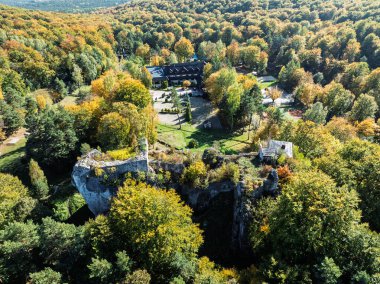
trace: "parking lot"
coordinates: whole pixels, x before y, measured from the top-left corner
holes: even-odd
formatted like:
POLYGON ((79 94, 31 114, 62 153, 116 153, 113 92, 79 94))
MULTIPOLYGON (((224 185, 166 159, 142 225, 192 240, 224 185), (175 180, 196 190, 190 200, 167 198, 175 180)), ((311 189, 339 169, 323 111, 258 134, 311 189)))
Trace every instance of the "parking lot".
MULTIPOLYGON (((192 124, 201 127, 205 124, 210 125, 211 128, 218 129, 222 128, 221 124, 217 115, 216 109, 212 106, 211 102, 203 98, 203 93, 199 90, 194 89, 184 90, 182 88, 178 88, 177 91, 180 97, 184 99, 186 94, 191 94, 190 98, 192 114, 192 124)), ((178 119, 178 114, 161 113, 161 109, 171 109, 173 105, 170 101, 170 91, 163 91, 151 90, 152 95, 154 103, 154 109, 157 111, 160 123, 168 125, 178 125, 180 121, 178 119)), ((184 114, 182 113, 180 116, 181 123, 185 122, 184 114)))

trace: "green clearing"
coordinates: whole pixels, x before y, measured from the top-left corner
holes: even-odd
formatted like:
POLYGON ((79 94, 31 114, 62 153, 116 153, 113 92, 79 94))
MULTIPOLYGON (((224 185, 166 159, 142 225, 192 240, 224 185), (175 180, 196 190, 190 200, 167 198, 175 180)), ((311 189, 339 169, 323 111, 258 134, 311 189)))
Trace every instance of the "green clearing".
POLYGON ((159 124, 157 128, 158 134, 158 140, 177 149, 182 149, 186 148, 189 142, 194 139, 198 142, 198 147, 193 150, 196 151, 202 151, 213 146, 215 142, 219 144, 221 152, 232 153, 243 152, 249 150, 250 143, 248 139, 248 132, 240 133, 230 133, 225 130, 205 129, 201 129, 189 124, 183 124, 182 129, 178 129, 178 126, 175 126, 159 124))
POLYGON ((259 82, 258 84, 261 90, 262 88, 262 90, 276 85, 277 85, 277 81, 272 81, 270 82, 259 82))
POLYGON ((0 156, 0 172, 4 172, 9 173, 15 175, 19 177, 23 180, 27 175, 26 171, 26 167, 24 159, 25 155, 25 149, 26 139, 24 138, 13 145, 4 145, 2 148, 2 152, 0 156))

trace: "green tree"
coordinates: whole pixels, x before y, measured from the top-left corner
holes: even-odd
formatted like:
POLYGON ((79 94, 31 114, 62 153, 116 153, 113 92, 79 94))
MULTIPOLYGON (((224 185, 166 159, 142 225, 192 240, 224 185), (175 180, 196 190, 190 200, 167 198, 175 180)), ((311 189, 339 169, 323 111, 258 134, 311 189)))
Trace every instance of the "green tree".
POLYGON ((328 108, 328 118, 335 116, 340 116, 346 113, 351 110, 355 97, 350 91, 345 89, 340 83, 333 82, 325 87, 325 94, 323 100, 324 105, 328 108))
POLYGON ((228 88, 226 94, 225 102, 223 104, 222 110, 225 112, 229 122, 231 130, 232 131, 234 126, 235 116, 235 115, 239 108, 241 100, 242 94, 243 96, 244 91, 241 85, 236 83, 228 88))
POLYGON ((16 109, 7 104, 4 100, 0 100, 0 115, 2 116, 2 120, 4 123, 4 127, 6 135, 9 136, 15 132, 24 125, 24 121, 21 109, 16 109))
POLYGON ((365 80, 366 76, 370 73, 369 65, 365 62, 355 62, 346 66, 345 70, 340 80, 344 87, 352 92, 356 95, 358 95, 361 93, 365 80))
POLYGON ((187 99, 185 113, 185 118, 187 122, 191 123, 192 121, 192 114, 191 105, 191 101, 189 96, 187 96, 187 99))
POLYGON ((315 266, 317 275, 317 278, 323 283, 329 284, 333 284, 337 283, 339 278, 342 274, 339 268, 335 263, 333 259, 326 257, 325 257, 323 261, 318 265, 315 266))
POLYGON ((31 159, 29 163, 29 175, 33 189, 33 194, 35 198, 40 199, 45 198, 49 193, 49 186, 46 178, 43 171, 42 170, 39 166, 37 162, 32 159, 31 159))
POLYGON ((113 271, 112 264, 105 259, 93 258, 91 262, 88 266, 88 268, 90 272, 89 276, 97 281, 97 283, 104 283, 106 284, 111 282, 113 271))
POLYGON ((177 90, 173 87, 171 91, 171 98, 173 105, 173 106, 177 111, 177 117, 179 125, 179 129, 181 129, 182 125, 181 114, 182 110, 182 106, 181 101, 178 94, 177 90))
POLYGON ((76 145, 78 141, 74 128, 74 118, 66 111, 60 107, 58 108, 49 108, 43 111, 39 114, 31 118, 28 124, 28 127, 30 134, 27 141, 26 148, 27 152, 30 156, 41 164, 48 165, 59 165, 60 162, 66 161, 72 157, 76 149, 76 145))
POLYGON ((83 227, 76 227, 75 225, 62 223, 55 221, 49 217, 43 219, 40 229, 40 241, 41 245, 40 250, 40 254, 43 259, 45 264, 54 267, 59 271, 69 271, 79 265, 80 257, 86 254, 86 241, 84 237, 84 232, 83 227))
POLYGON ((359 97, 355 102, 352 108, 351 114, 351 118, 355 121, 362 121, 366 119, 366 118, 370 118, 374 117, 375 114, 378 109, 377 103, 373 97, 366 94, 363 94, 359 96, 359 97))
POLYGON ((126 275, 130 274, 133 263, 133 262, 130 258, 125 251, 120 251, 116 253, 116 269, 118 276, 120 279, 125 278, 126 275))
POLYGON ((38 226, 30 222, 25 223, 17 222, 13 222, 5 226, 0 232, 0 278, 6 283, 23 283, 30 272, 34 271, 37 263, 35 258, 34 258, 40 243, 38 232, 38 226))
POLYGON ((316 102, 318 103, 313 104, 305 113, 303 117, 305 121, 306 120, 307 120, 315 122, 317 124, 325 124, 326 121, 327 111, 328 113, 327 109, 324 108, 322 103, 320 102, 316 102))
POLYGON ((45 268, 45 269, 38 272, 31 273, 30 276, 30 281, 27 283, 34 284, 59 284, 63 283, 61 273, 55 271, 50 268, 45 268))
POLYGON ((59 93, 61 97, 65 97, 68 93, 68 91, 66 85, 64 81, 59 79, 60 78, 56 78, 54 81, 54 83, 53 87, 55 91, 59 93))
POLYGON ((72 77, 74 89, 78 89, 80 87, 84 84, 84 79, 83 77, 81 68, 76 64, 73 65, 72 77))

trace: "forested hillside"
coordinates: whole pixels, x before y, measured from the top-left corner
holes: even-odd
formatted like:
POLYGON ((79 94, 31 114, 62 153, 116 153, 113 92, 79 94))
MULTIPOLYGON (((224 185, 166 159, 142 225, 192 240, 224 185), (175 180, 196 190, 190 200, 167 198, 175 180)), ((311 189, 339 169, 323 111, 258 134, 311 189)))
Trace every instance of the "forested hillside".
MULTIPOLYGON (((203 1, 143 0, 86 14, 70 14, 36 11, 0 6, 0 283, 89 283, 93 284, 124 283, 216 284, 223 283, 338 283, 373 284, 380 282, 380 0, 223 0, 203 1), (86 165, 91 153, 96 166, 88 166, 84 183, 92 186, 91 198, 104 193, 99 202, 110 206, 104 214, 94 216, 88 209, 84 198, 71 183, 73 166, 86 165), (189 62, 196 60, 203 67, 200 87, 189 79, 170 84, 167 76, 159 87, 154 87, 154 70, 172 65, 174 72, 193 68, 189 62), (147 154, 147 171, 127 171, 119 174, 115 165, 137 158, 142 152, 147 154), (273 141, 281 146, 269 147, 273 141), (219 127, 211 129, 216 120, 219 127)), ((52 5, 44 2, 33 2, 33 8, 59 10, 70 1, 52 5)))
POLYGON ((74 13, 83 12, 88 12, 96 9, 115 6, 128 2, 128 0, 0 0, 0 4, 36 10, 54 11, 71 12, 76 12, 74 13))

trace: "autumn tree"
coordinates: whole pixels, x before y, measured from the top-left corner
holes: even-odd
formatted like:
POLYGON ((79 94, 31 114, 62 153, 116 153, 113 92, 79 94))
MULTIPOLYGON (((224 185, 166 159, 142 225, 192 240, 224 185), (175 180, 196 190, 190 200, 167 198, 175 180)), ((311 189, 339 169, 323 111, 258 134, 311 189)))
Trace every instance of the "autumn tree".
POLYGON ((354 138, 357 137, 357 131, 353 125, 345 118, 341 117, 334 117, 327 123, 326 127, 331 134, 342 142, 345 142, 354 138))
POLYGON ((278 87, 273 87, 268 90, 268 95, 272 100, 273 104, 277 99, 281 98, 282 94, 281 90, 278 89, 278 87))
POLYGON ((237 80, 237 75, 235 70, 226 68, 224 68, 220 70, 210 75, 210 76, 206 81, 205 83, 207 92, 208 92, 211 100, 214 104, 219 104, 222 100, 228 88, 234 84, 237 80))
POLYGON ((191 82, 188 80, 184 80, 182 85, 183 85, 184 88, 189 88, 191 86, 191 82))
POLYGON ((147 89, 151 88, 152 84, 152 77, 150 73, 145 66, 144 68, 143 66, 141 73, 141 81, 144 85, 147 89))
POLYGON ((194 48, 191 42, 187 39, 183 37, 175 44, 174 49, 178 57, 180 62, 184 62, 194 54, 194 48))
POLYGON ((150 46, 147 44, 146 44, 139 46, 136 50, 136 55, 139 56, 144 59, 144 61, 148 63, 150 58, 150 46))
POLYGON ((318 96, 321 96, 322 92, 323 91, 321 86, 316 84, 310 83, 306 83, 301 85, 296 89, 295 96, 305 107, 310 107, 314 102, 318 96))
POLYGON ((227 47, 226 52, 227 59, 230 61, 233 66, 236 66, 240 61, 240 51, 239 44, 235 41, 234 41, 227 47))
MULTIPOLYGON (((17 177, 15 177, 9 174, 0 173, 0 198, 1 202, 0 207, 0 227, 1 229, 4 225, 13 221, 23 221, 23 218, 25 218, 24 214, 20 214, 19 207, 22 207, 26 202, 29 197, 28 190, 17 177)), ((30 212, 34 208, 24 208, 30 212)))
POLYGON ((99 143, 106 149, 115 149, 122 148, 128 145, 128 136, 130 129, 130 125, 129 121, 125 119, 119 114, 115 112, 111 112, 103 116, 100 120, 97 134, 99 143))
MULTIPOLYGON (((320 266, 321 258, 328 257, 332 259, 341 272, 343 279, 353 279, 357 273, 363 270, 372 275, 378 271, 374 258, 378 245, 375 241, 378 237, 368 230, 365 225, 360 224, 360 212, 358 208, 358 198, 355 192, 346 188, 339 188, 329 176, 317 171, 301 172, 293 177, 285 187, 281 196, 267 208, 263 208, 264 218, 253 223, 252 232, 252 245, 258 249, 257 245, 262 248, 266 247, 271 249, 264 252, 268 259, 273 258, 281 263, 284 270, 284 276, 289 281, 295 281, 303 271, 309 271, 309 281, 312 279, 310 266, 320 266), (352 251, 359 251, 363 253, 361 258, 356 258, 352 251), (299 267, 295 275, 289 272, 293 266, 299 267), (341 239, 347 239, 343 245, 341 239), (348 258, 353 263, 347 262, 348 258)), ((268 271, 271 266, 263 267, 264 271, 268 271)), ((278 272, 279 267, 271 267, 278 272)), ((337 277, 341 276, 337 273, 337 277)))
POLYGON ((116 92, 116 101, 125 101, 133 104, 140 108, 143 108, 150 104, 152 99, 148 89, 139 81, 131 78, 126 78, 120 82, 120 84, 116 92))
POLYGON ((97 250, 103 254, 110 254, 113 249, 124 250, 130 255, 136 256, 139 263, 149 271, 155 279, 160 275, 170 278, 181 275, 187 279, 186 268, 192 269, 192 263, 202 242, 202 238, 198 227, 192 223, 190 208, 184 205, 177 194, 173 191, 158 190, 146 184, 129 180, 119 189, 117 197, 113 200, 108 220, 101 216, 91 226, 93 244, 97 250), (108 246, 108 251, 100 248, 108 246), (102 232, 99 236, 97 232, 102 232))

